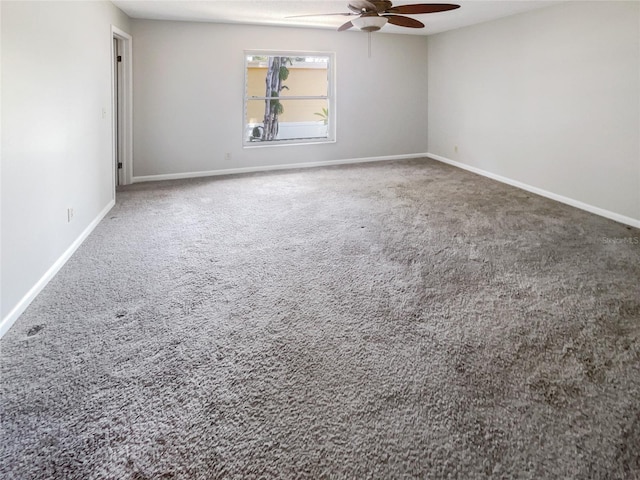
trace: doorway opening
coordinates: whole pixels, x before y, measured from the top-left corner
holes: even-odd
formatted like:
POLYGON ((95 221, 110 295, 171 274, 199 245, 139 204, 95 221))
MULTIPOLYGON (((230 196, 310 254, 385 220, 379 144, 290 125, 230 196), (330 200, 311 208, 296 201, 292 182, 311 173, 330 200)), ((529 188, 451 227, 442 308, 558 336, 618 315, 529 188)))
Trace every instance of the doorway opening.
POLYGON ((113 153, 112 166, 114 199, 116 187, 132 183, 132 59, 131 36, 113 25, 111 28, 112 44, 111 64, 112 68, 112 133, 113 153))

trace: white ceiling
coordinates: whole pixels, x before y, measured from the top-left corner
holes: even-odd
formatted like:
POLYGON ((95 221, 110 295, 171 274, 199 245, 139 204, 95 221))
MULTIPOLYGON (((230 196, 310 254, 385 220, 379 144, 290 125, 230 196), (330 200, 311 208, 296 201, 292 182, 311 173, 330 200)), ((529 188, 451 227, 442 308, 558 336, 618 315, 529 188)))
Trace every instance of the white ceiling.
MULTIPOLYGON (((345 16, 323 16, 307 18, 287 18, 288 16, 324 13, 349 13, 347 6, 348 0, 259 0, 111 0, 130 17, 146 19, 250 24, 335 29, 350 19, 345 16)), ((394 6, 415 3, 456 3, 462 7, 452 11, 433 14, 410 15, 427 25, 424 29, 403 28, 387 24, 381 32, 426 35, 441 32, 560 3, 558 0, 439 0, 432 2, 425 0, 398 0, 394 6)))

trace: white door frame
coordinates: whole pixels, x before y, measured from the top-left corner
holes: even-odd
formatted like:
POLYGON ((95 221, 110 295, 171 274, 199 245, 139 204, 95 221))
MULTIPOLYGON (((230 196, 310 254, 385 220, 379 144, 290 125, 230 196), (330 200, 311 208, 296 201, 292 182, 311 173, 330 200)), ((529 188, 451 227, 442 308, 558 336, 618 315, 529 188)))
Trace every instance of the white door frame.
POLYGON ((115 199, 115 188, 118 183, 115 175, 116 152, 119 147, 119 160, 123 164, 120 176, 120 184, 126 185, 132 183, 133 159, 133 144, 132 103, 132 36, 115 26, 111 25, 111 80, 112 102, 112 166, 113 194, 115 199), (121 71, 121 86, 119 90, 120 112, 119 118, 120 122, 116 123, 116 71, 114 67, 116 60, 116 54, 113 44, 113 39, 117 40, 122 47, 120 54, 122 58, 120 63, 121 71), (119 135, 115 135, 117 126, 119 126, 119 135))

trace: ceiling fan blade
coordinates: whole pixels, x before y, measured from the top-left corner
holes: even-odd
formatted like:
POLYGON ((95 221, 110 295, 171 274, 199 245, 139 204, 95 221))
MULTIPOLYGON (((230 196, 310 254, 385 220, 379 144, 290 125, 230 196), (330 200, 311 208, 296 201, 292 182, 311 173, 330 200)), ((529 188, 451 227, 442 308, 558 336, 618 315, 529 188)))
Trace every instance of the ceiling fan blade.
POLYGON ((386 15, 385 13, 384 17, 387 18, 389 23, 395 25, 404 27, 417 28, 423 28, 426 26, 421 22, 412 18, 398 15, 386 15))
POLYGON ((405 5, 395 6, 387 10, 385 13, 412 14, 422 14, 442 12, 456 9, 460 7, 460 5, 450 4, 419 4, 405 5))
POLYGON ((346 13, 326 13, 316 14, 296 15, 284 17, 287 18, 298 18, 307 17, 328 16, 351 16, 355 14, 348 12, 344 12, 346 13))
POLYGON ((342 31, 347 30, 353 27, 353 25, 351 21, 349 21, 345 23, 338 28, 338 31, 342 31))
POLYGON ((350 10, 355 13, 360 14, 364 12, 377 12, 376 7, 373 3, 366 0, 351 0, 347 5, 350 10))

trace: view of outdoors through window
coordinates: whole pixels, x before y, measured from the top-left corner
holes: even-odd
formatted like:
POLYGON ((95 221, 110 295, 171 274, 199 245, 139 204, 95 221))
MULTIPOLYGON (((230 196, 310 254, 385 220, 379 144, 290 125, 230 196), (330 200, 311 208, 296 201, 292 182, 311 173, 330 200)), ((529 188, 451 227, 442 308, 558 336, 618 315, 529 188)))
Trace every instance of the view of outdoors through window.
POLYGON ((292 143, 296 141, 330 141, 331 124, 330 115, 330 55, 311 55, 299 54, 293 55, 261 54, 246 54, 245 91, 245 125, 244 140, 245 144, 264 142, 292 143))

